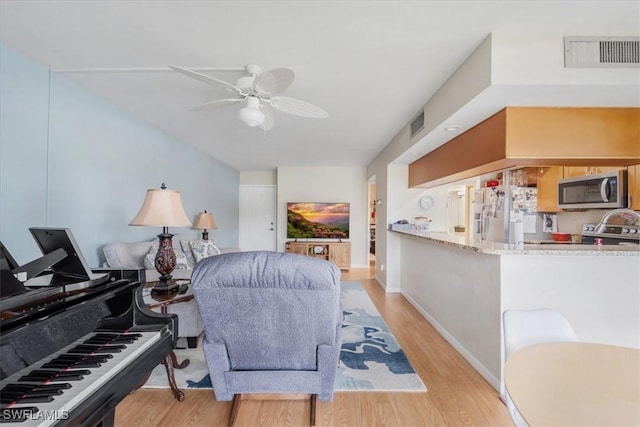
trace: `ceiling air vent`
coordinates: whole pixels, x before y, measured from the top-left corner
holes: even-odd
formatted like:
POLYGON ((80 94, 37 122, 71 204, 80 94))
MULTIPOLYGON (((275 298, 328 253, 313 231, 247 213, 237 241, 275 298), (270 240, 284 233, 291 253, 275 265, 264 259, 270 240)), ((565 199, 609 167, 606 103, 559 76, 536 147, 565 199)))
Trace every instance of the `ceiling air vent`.
POLYGON ((411 122, 411 137, 415 136, 418 132, 424 128, 424 113, 423 111, 420 115, 411 122))
POLYGON ((565 57, 565 68, 640 68, 640 37, 564 37, 565 57))

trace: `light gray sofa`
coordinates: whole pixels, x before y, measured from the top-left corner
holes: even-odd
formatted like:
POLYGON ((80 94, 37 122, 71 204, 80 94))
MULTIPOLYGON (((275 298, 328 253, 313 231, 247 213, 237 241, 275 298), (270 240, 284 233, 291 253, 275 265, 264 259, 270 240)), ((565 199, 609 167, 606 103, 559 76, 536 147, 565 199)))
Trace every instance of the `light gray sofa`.
POLYGON ((216 399, 222 401, 234 399, 235 410, 241 393, 306 393, 312 395, 312 418, 315 413, 315 398, 331 401, 341 345, 342 312, 340 298, 340 270, 328 261, 296 254, 261 251, 223 254, 203 260, 196 265, 192 278, 193 292, 203 319, 205 331, 203 347, 216 399))
MULTIPOLYGON (((150 263, 151 255, 145 266, 145 255, 156 252, 152 249, 153 244, 157 249, 158 238, 142 242, 115 242, 107 244, 103 248, 106 262, 104 268, 120 268, 145 269, 146 281, 157 281, 160 275, 150 263)), ((187 345, 191 348, 197 346, 198 337, 203 333, 203 324, 194 299, 180 304, 172 304, 167 306, 167 313, 174 313, 178 315, 178 337, 187 339, 187 345)), ((179 258, 183 257, 187 258, 186 263, 178 263, 172 274, 173 279, 191 279, 195 260, 187 256, 188 245, 183 248, 182 242, 200 240, 191 235, 175 234, 172 239, 174 250, 179 258)), ((238 252, 239 248, 219 248, 220 253, 233 252, 238 252)), ((154 308, 153 311, 159 311, 159 308, 154 308)))

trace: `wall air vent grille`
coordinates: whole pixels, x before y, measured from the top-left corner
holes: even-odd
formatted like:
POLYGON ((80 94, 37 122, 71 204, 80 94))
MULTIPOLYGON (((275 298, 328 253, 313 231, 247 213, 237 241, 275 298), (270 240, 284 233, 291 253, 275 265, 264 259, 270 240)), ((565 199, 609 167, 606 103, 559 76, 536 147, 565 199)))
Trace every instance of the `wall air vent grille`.
POLYGON ((415 136, 418 132, 424 128, 424 113, 423 111, 420 115, 411 122, 411 137, 415 136))
POLYGON ((565 68, 640 68, 640 37, 564 37, 565 57, 565 68))

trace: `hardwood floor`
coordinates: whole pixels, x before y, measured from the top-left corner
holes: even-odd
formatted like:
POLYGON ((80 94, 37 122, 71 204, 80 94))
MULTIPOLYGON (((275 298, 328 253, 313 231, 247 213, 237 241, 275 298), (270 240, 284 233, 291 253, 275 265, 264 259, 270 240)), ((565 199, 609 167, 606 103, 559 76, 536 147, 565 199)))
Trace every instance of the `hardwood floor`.
MULTIPOLYGON (((386 294, 372 277, 373 269, 354 269, 343 273, 342 281, 360 281, 370 296, 428 389, 427 393, 355 392, 335 392, 333 402, 318 401, 316 418, 318 426, 506 426, 512 425, 506 408, 499 399, 498 394, 433 328, 400 294, 386 294)), ((232 402, 216 402, 211 390, 184 390, 186 397, 184 402, 177 402, 168 389, 140 389, 131 394, 117 407, 115 421, 116 427, 135 426, 227 426, 232 402)), ((235 426, 308 426, 310 406, 309 400, 242 400, 235 426)))

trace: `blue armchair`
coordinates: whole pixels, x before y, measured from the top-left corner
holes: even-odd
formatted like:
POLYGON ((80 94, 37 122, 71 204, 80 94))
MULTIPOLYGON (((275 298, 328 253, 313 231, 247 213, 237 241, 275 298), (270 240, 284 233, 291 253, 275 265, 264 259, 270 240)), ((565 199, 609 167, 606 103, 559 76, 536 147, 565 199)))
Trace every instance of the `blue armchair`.
POLYGON ((231 425, 237 413, 237 408, 241 393, 300 393, 311 394, 311 422, 314 426, 316 396, 321 400, 332 400, 334 384, 341 346, 342 310, 340 300, 340 270, 328 261, 295 254, 261 251, 224 254, 205 259, 196 265, 192 277, 193 292, 203 321, 205 334, 203 347, 216 399, 220 401, 234 400, 231 416, 231 425))

